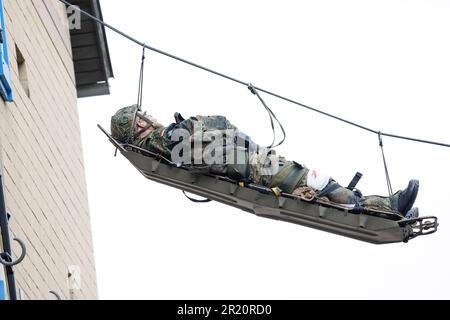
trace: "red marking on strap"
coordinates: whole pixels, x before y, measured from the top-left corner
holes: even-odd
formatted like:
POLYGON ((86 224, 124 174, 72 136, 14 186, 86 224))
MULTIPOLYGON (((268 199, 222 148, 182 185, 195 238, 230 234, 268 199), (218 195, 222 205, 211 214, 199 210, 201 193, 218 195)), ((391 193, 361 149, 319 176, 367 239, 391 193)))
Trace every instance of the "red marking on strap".
POLYGON ((316 180, 317 179, 317 175, 316 170, 313 170, 312 174, 312 178, 313 176, 316 180))

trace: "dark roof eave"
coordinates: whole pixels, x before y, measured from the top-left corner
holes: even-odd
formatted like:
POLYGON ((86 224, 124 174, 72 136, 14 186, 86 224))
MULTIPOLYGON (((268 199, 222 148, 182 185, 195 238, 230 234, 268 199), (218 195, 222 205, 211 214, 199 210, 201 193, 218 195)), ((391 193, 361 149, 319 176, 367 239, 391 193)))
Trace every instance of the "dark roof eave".
MULTIPOLYGON (((86 97, 100 95, 109 94, 109 88, 108 79, 114 77, 110 56, 106 34, 104 26, 82 15, 82 24, 81 29, 70 30, 73 57, 78 97, 86 97)), ((99 0, 67 0, 72 4, 77 6, 102 20, 103 18, 99 0)))

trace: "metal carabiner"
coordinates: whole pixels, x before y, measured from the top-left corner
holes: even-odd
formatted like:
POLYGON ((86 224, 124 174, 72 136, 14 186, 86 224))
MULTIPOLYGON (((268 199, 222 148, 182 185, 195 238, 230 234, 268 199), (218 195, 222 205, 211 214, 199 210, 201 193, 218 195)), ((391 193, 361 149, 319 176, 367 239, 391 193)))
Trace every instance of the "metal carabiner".
POLYGON ((22 250, 22 252, 20 256, 17 260, 13 261, 12 262, 12 258, 9 253, 0 253, 0 264, 1 264, 6 267, 11 267, 20 264, 24 259, 26 255, 26 247, 23 241, 18 238, 14 238, 14 240, 18 242, 22 250))

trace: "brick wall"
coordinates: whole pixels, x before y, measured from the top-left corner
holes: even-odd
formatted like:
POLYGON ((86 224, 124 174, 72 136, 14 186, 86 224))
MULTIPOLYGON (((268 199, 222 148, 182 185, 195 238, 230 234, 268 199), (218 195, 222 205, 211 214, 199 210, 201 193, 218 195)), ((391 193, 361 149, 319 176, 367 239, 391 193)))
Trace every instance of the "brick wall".
MULTIPOLYGON (((88 202, 83 160, 69 31, 67 24, 65 7, 57 0, 4 0, 5 19, 13 85, 14 103, 6 103, 0 98, 0 146, 5 186, 7 208, 13 217, 11 223, 11 237, 19 237, 27 243, 28 254, 23 263, 15 267, 17 289, 23 289, 25 299, 54 299, 49 290, 57 291, 65 300, 71 297, 67 283, 69 266, 79 266, 81 273, 81 289, 71 293, 73 299, 97 299, 96 279, 88 202)), ((18 244, 12 244, 16 250, 18 244)))

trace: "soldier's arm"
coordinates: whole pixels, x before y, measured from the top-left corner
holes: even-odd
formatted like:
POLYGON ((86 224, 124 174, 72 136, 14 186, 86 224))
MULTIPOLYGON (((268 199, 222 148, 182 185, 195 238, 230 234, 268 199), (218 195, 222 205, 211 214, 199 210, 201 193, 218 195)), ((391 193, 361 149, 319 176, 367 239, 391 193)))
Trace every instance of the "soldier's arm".
POLYGON ((155 153, 160 154, 170 159, 171 152, 169 146, 171 142, 167 137, 165 133, 166 133, 165 128, 161 128, 154 131, 144 138, 139 138, 133 143, 143 149, 145 149, 155 153))

